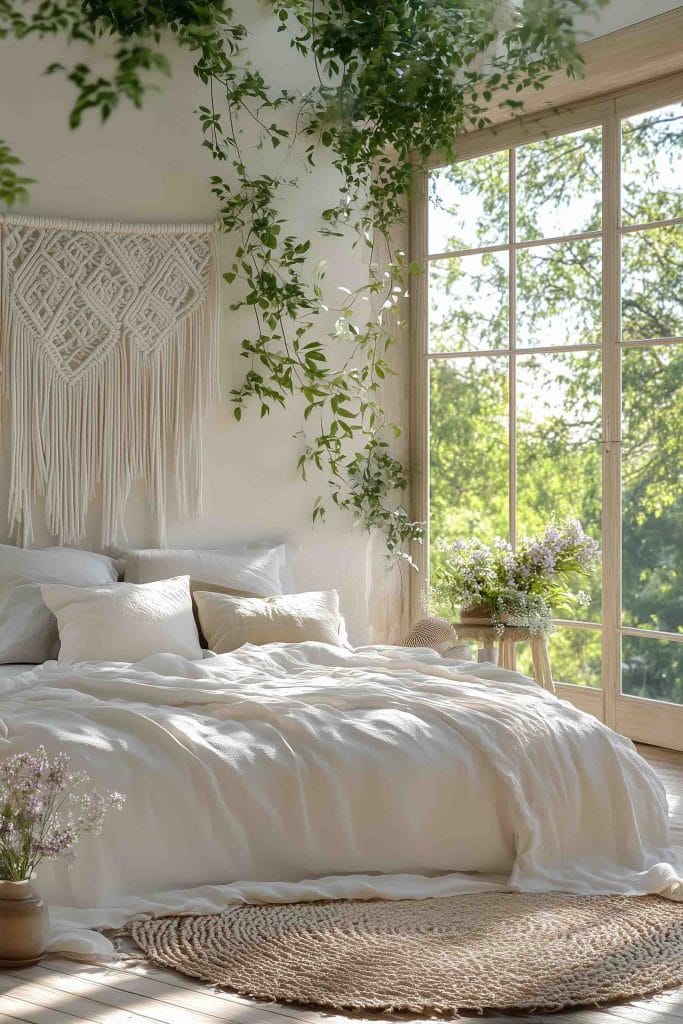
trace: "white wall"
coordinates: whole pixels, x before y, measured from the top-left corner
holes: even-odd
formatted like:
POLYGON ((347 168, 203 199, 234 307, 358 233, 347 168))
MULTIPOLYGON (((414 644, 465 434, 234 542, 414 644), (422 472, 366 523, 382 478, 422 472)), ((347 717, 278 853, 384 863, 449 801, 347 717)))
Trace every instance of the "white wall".
MULTIPOLYGON (((59 76, 44 77, 43 68, 56 59, 72 65, 82 51, 49 41, 0 41, 0 133, 24 159, 27 173, 37 179, 24 213, 124 220, 214 220, 218 207, 208 188, 208 176, 216 171, 202 141, 194 109, 206 100, 202 85, 191 75, 192 58, 172 48, 174 74, 158 93, 149 95, 142 112, 124 104, 104 127, 90 117, 78 131, 70 132, 65 121, 72 88, 59 76)), ((284 413, 274 409, 270 417, 260 421, 257 409, 250 409, 238 425, 227 397, 208 417, 205 450, 205 516, 199 524, 170 520, 168 546, 217 544, 232 537, 287 538, 293 543, 296 588, 339 587, 351 638, 358 641, 400 636, 403 596, 408 594, 398 571, 387 572, 382 537, 371 539, 343 514, 332 515, 328 526, 311 528, 311 508, 317 495, 327 493, 325 476, 303 484, 295 471, 301 443, 291 437, 301 426, 301 405, 296 402, 284 413)), ((339 179, 333 168, 325 167, 303 177, 301 187, 288 201, 287 214, 299 236, 315 238, 312 262, 327 258, 329 294, 334 302, 337 284, 351 287, 364 281, 367 271, 362 254, 352 251, 349 243, 315 237, 321 209, 337 202, 339 179)), ((260 6, 245 0, 240 14, 252 30, 252 49, 279 86, 304 85, 301 60, 273 30, 273 17, 260 6)), ((230 288, 224 285, 220 368, 224 396, 240 382, 246 362, 239 356, 241 338, 254 330, 251 318, 229 312, 230 288)), ((132 497, 126 519, 128 542, 138 545, 154 544, 153 527, 140 489, 132 497)), ((0 538, 8 539, 3 514, 7 499, 6 460, 0 466, 0 538)), ((99 514, 96 506, 89 520, 87 544, 98 547, 99 514)), ((37 543, 50 542, 37 514, 37 543)), ((223 257, 227 268, 232 243, 223 239, 223 257)), ((393 384, 394 402, 405 408, 405 399, 393 384)), ((85 47, 84 58, 92 62, 94 54, 85 47)), ((261 159, 272 161, 274 156, 266 152, 261 159)))

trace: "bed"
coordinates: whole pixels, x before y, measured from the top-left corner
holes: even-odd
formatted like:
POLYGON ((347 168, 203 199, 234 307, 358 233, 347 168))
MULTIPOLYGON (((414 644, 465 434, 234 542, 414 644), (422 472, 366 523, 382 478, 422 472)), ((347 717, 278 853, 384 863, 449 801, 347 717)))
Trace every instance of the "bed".
POLYGON ((60 862, 41 866, 39 888, 52 907, 53 949, 79 956, 107 956, 112 946, 93 929, 116 928, 134 915, 218 910, 235 901, 285 901, 326 897, 425 896, 489 889, 589 893, 654 893, 682 900, 683 882, 670 843, 665 790, 631 743, 521 675, 490 666, 448 662, 429 650, 377 647, 354 650, 312 642, 255 646, 198 661, 158 654, 137 663, 45 664, 15 677, 0 701, 0 755, 44 744, 50 754, 65 748, 100 788, 116 788, 128 796, 123 811, 110 813, 102 836, 82 839, 77 865, 69 872, 60 862))
POLYGON ((0 664, 0 701, 7 695, 17 689, 17 677, 25 672, 34 670, 35 666, 31 664, 20 664, 0 664))

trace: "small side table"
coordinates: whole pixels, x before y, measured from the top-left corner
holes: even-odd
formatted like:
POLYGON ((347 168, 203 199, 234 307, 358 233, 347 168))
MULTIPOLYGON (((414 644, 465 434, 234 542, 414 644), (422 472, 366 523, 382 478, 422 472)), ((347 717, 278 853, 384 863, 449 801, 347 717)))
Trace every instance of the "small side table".
POLYGON ((551 669, 546 638, 532 633, 527 629, 519 627, 503 627, 502 635, 489 625, 481 625, 472 623, 454 622, 453 626, 457 633, 459 639, 480 641, 484 646, 491 647, 497 642, 499 651, 498 662, 499 667, 513 670, 515 658, 515 643, 527 641, 530 645, 534 681, 543 688, 553 693, 555 689, 551 669))

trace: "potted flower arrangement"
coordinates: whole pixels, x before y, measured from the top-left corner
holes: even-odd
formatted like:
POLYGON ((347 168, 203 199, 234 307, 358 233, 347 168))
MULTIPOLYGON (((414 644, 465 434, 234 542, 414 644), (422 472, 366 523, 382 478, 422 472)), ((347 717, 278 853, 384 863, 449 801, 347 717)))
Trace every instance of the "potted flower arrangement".
POLYGON ((540 538, 525 540, 515 551, 505 539, 496 538, 490 547, 475 538, 455 542, 445 547, 445 558, 435 570, 432 591, 437 602, 455 613, 459 608, 462 621, 492 624, 501 633, 505 625, 523 627, 536 634, 546 634, 551 630, 553 608, 587 604, 587 594, 569 591, 569 584, 574 579, 588 576, 599 560, 599 550, 597 542, 585 534, 578 520, 570 519, 561 524, 551 523, 540 538))
POLYGON ((85 788, 90 781, 86 773, 71 771, 69 756, 60 753, 51 761, 42 746, 34 753, 16 753, 0 763, 0 966, 27 966, 37 962, 46 950, 49 928, 47 907, 33 887, 35 870, 43 859, 63 858, 71 865, 75 859, 74 847, 83 833, 99 833, 106 813, 111 806, 121 807, 125 797, 114 791, 104 794, 85 788))

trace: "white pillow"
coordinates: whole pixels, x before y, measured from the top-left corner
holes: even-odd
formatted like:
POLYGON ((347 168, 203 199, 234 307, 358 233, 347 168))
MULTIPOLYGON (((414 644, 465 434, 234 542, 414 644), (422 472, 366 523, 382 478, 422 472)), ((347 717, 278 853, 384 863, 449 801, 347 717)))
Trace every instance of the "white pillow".
POLYGON ((257 598, 240 598, 212 592, 195 591, 194 595, 202 631, 208 642, 209 649, 217 653, 225 653, 236 649, 247 643, 260 645, 279 642, 286 643, 317 641, 336 645, 340 644, 340 618, 338 592, 334 590, 323 592, 313 592, 257 598))
POLYGON ((60 641, 59 662, 67 664, 103 661, 134 662, 153 654, 169 653, 192 659, 203 657, 194 618, 188 576, 179 577, 141 585, 126 583, 90 588, 50 585, 41 587, 44 601, 57 617, 60 641))
POLYGON ((42 549, 23 549, 8 545, 0 545, 0 663, 41 663, 56 657, 59 645, 57 622, 43 600, 39 584, 51 582, 82 586, 114 583, 118 579, 114 561, 107 556, 79 549, 54 547, 42 549))
POLYGON ((225 552, 218 550, 184 549, 176 550, 154 549, 131 551, 125 554, 125 581, 136 583, 143 583, 186 574, 192 578, 266 596, 282 593, 286 570, 286 548, 284 544, 274 548, 240 552, 225 552))

